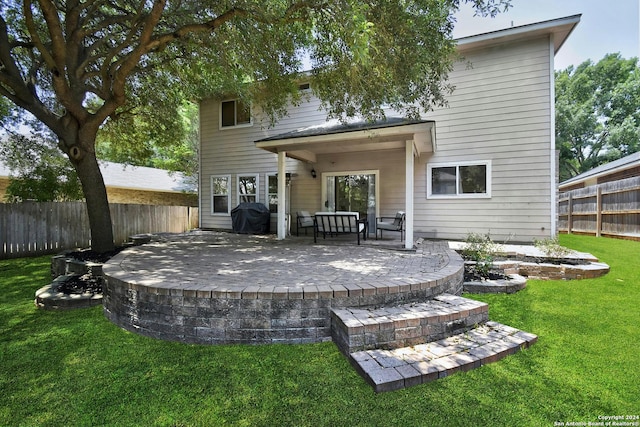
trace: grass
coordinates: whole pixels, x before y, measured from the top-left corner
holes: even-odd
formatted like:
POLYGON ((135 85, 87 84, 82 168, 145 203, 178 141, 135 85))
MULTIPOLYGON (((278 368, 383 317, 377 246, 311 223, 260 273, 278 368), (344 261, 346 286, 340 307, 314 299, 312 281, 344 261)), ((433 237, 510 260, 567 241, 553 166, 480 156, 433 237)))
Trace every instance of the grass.
POLYGON ((105 320, 100 307, 70 311, 49 312, 36 309, 33 303, 34 291, 49 281, 49 257, 0 261, 0 425, 17 426, 119 425, 124 426, 201 426, 220 425, 257 426, 481 426, 549 426, 557 422, 598 422, 598 416, 640 415, 640 309, 640 243, 582 236, 560 236, 562 245, 591 253, 611 265, 611 272, 603 278, 577 281, 530 281, 525 290, 513 295, 470 295, 490 304, 490 318, 539 335, 539 341, 533 347, 494 364, 417 387, 378 395, 357 375, 332 343, 308 345, 228 346, 200 346, 158 341, 124 331, 105 320))

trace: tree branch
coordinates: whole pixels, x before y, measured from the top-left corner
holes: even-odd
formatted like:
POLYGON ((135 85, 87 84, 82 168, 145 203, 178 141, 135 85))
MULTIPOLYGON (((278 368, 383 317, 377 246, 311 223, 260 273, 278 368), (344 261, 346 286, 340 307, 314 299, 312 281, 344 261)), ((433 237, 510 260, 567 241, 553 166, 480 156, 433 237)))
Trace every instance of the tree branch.
MULTIPOLYGON (((127 77, 138 64, 142 56, 150 51, 148 44, 152 37, 155 28, 161 17, 167 0, 155 0, 150 13, 141 20, 142 25, 137 46, 120 62, 119 61, 116 69, 110 65, 108 75, 103 74, 103 89, 107 89, 104 86, 104 77, 108 77, 106 81, 111 83, 109 90, 104 92, 109 92, 113 95, 105 100, 104 104, 99 108, 94 117, 94 119, 98 126, 120 106, 124 104, 125 100, 125 90, 127 77)), ((128 37, 132 37, 134 30, 132 28, 128 37)), ((103 62, 103 68, 107 65, 110 61, 103 62)))
POLYGON ((51 69, 55 68, 56 64, 54 59, 52 55, 45 46, 40 37, 38 33, 37 28, 33 16, 31 8, 32 4, 31 0, 24 0, 23 9, 27 30, 35 46, 35 48, 39 50, 43 56, 44 60, 51 69))
POLYGON ((36 91, 29 87, 26 76, 23 76, 14 59, 11 55, 11 50, 8 35, 8 31, 6 23, 2 16, 0 16, 0 63, 3 65, 0 68, 0 95, 4 96, 10 100, 16 105, 30 112, 45 124, 53 129, 57 124, 57 118, 45 107, 37 96, 36 91))
POLYGON ((191 33, 206 32, 211 32, 218 28, 225 23, 237 17, 248 16, 250 13, 243 9, 233 8, 216 17, 216 18, 203 23, 186 25, 172 32, 158 35, 151 40, 146 47, 148 51, 157 50, 178 39, 182 38, 191 33))

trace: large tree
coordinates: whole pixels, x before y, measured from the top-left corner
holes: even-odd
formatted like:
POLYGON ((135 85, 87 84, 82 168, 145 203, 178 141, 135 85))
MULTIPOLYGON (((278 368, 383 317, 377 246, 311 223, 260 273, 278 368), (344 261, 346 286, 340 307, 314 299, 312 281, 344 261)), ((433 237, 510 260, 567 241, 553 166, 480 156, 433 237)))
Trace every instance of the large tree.
POLYGON ((129 103, 149 95, 149 86, 170 97, 177 86, 190 94, 212 95, 233 92, 259 105, 274 120, 283 114, 288 99, 296 100, 295 82, 304 58, 308 57, 313 69, 314 89, 332 116, 351 116, 357 114, 370 118, 382 116, 382 104, 394 107, 411 117, 442 103, 449 88, 445 79, 454 59, 455 45, 452 39, 453 15, 461 3, 471 3, 480 15, 493 15, 509 5, 509 0, 417 0, 395 1, 335 0, 231 0, 227 1, 109 0, 0 0, 0 94, 41 121, 57 136, 59 148, 68 156, 80 179, 88 210, 93 249, 99 252, 112 250, 114 243, 106 192, 96 158, 96 135, 104 122, 127 113, 129 103))
POLYGON ((640 69, 637 58, 624 59, 617 53, 607 55, 596 64, 589 60, 584 62, 577 67, 570 66, 565 70, 556 72, 556 144, 560 152, 560 182, 600 165, 640 150, 640 69))

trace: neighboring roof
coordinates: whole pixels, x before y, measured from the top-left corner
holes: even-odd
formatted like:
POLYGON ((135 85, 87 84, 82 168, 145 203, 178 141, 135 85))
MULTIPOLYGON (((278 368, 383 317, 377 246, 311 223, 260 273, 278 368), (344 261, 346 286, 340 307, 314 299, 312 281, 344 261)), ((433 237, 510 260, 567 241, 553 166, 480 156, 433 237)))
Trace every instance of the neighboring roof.
POLYGON ((563 182, 559 184, 560 188, 578 183, 588 179, 595 178, 611 173, 631 168, 631 167, 640 166, 640 152, 637 152, 622 158, 599 166, 563 182))
POLYGON ((7 166, 0 160, 0 177, 9 177, 11 173, 11 172, 7 166))
POLYGON ((554 54, 557 53, 571 33, 580 21, 581 14, 525 25, 469 36, 456 39, 458 47, 460 51, 491 46, 500 43, 538 36, 553 34, 554 54))
MULTIPOLYGON (((175 192, 196 192, 196 185, 183 174, 179 173, 170 173, 169 171, 147 167, 133 166, 103 161, 99 161, 100 167, 106 187, 150 191, 175 192)), ((7 177, 11 175, 10 169, 0 160, 0 177, 7 177)))
POLYGON ((309 137, 352 132, 369 130, 425 123, 433 123, 433 121, 423 120, 411 120, 399 117, 389 117, 384 120, 380 120, 372 122, 361 119, 353 119, 347 122, 343 122, 337 119, 329 120, 319 124, 301 128, 288 132, 255 141, 259 142, 279 140, 296 138, 309 137))
POLYGON ((101 171, 104 179, 105 185, 109 187, 154 191, 177 192, 197 192, 195 183, 190 181, 184 174, 176 172, 170 172, 165 170, 153 168, 127 165, 104 161, 99 161, 101 171))

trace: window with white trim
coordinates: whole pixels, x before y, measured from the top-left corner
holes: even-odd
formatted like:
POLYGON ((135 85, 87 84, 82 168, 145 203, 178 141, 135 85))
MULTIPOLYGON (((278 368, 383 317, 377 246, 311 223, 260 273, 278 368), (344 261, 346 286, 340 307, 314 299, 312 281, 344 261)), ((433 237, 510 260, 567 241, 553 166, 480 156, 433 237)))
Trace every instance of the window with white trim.
POLYGON ((278 201, 278 197, 277 174, 268 174, 267 176, 266 191, 269 210, 272 213, 277 213, 278 201))
POLYGON ((238 203, 244 203, 248 202, 251 203, 258 202, 258 195, 259 175, 238 175, 238 203))
POLYGON ((222 101, 220 107, 220 128, 228 128, 242 126, 249 126, 252 124, 251 119, 251 110, 249 105, 238 99, 232 100, 222 101))
POLYGON ((427 198, 491 198, 491 161, 480 161, 478 162, 464 162, 454 163, 432 164, 427 164, 427 198))
POLYGON ((226 214, 226 215, 230 214, 230 199, 231 175, 223 175, 221 176, 211 176, 211 214, 216 215, 226 214))

